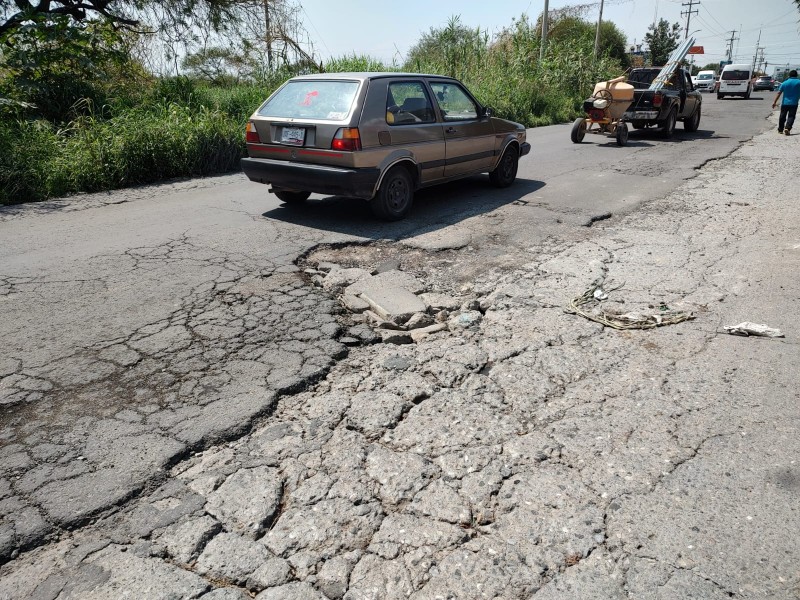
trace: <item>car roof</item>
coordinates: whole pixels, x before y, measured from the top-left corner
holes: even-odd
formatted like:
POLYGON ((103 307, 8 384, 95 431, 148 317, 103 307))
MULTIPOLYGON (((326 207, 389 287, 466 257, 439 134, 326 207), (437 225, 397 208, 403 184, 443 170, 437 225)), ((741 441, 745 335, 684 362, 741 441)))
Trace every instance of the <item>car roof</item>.
POLYGON ((419 77, 444 79, 456 81, 454 78, 444 75, 402 72, 338 72, 334 73, 323 73, 309 74, 296 76, 291 78, 293 80, 304 80, 343 79, 364 81, 392 77, 419 77))

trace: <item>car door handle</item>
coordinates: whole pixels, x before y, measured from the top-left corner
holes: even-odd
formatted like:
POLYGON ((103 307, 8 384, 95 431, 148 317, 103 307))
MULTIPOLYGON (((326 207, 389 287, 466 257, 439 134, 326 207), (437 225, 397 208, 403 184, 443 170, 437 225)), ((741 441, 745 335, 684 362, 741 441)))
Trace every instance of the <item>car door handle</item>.
POLYGON ((446 129, 446 133, 451 134, 457 133, 457 131, 456 129, 452 127, 448 127, 448 129, 446 129))

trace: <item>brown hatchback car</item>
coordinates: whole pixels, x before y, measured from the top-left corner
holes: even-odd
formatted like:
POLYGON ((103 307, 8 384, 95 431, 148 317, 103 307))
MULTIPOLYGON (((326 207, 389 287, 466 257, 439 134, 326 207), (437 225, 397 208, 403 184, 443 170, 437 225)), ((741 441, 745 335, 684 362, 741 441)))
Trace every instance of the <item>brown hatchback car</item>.
POLYGON ((242 171, 253 181, 270 184, 277 198, 288 204, 304 202, 312 192, 368 199, 375 215, 388 220, 402 219, 410 210, 416 189, 487 171, 492 183, 500 188, 510 186, 516 177, 519 158, 531 151, 523 125, 491 116, 491 111, 477 102, 463 84, 451 77, 403 73, 338 73, 300 76, 290 79, 267 99, 249 119, 246 135, 248 157, 241 160, 242 171))

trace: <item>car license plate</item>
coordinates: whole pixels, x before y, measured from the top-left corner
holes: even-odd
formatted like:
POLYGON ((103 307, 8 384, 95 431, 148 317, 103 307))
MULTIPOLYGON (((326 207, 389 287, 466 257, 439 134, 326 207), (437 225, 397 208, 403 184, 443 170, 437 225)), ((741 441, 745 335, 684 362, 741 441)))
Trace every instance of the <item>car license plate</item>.
POLYGON ((290 145, 301 146, 304 144, 305 134, 305 128, 294 128, 284 127, 281 136, 281 143, 290 145))

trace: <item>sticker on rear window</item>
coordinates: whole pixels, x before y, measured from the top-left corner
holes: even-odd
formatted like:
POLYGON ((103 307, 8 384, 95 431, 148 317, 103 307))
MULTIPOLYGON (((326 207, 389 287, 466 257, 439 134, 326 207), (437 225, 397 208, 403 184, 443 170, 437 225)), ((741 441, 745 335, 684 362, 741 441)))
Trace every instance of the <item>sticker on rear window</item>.
POLYGON ((326 118, 330 120, 343 120, 346 116, 347 113, 341 112, 332 112, 328 113, 326 118))

